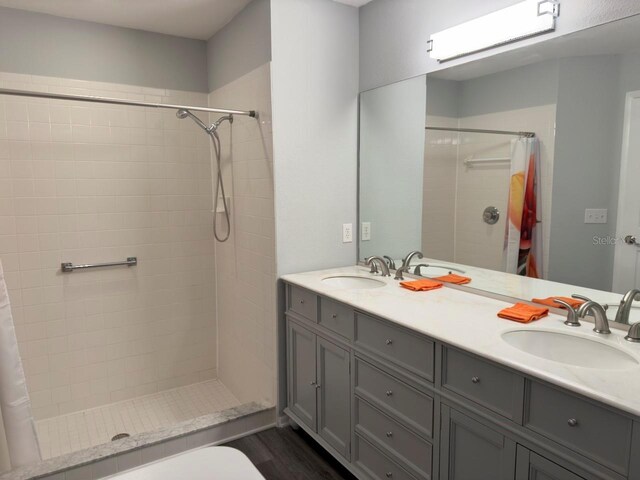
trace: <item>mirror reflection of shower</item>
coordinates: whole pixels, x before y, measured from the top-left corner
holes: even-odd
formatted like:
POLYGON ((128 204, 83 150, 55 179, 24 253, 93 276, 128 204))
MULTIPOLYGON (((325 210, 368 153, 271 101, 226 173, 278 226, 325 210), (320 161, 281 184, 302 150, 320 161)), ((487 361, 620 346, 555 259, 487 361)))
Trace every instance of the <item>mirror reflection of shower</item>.
MULTIPOLYGON (((214 235, 217 241, 224 242, 228 240, 231 231, 229 205, 228 204, 221 169, 221 143, 217 131, 220 125, 225 121, 229 121, 229 123, 233 123, 233 115, 226 115, 221 117, 212 124, 208 126, 199 118, 187 109, 181 109, 176 112, 176 115, 179 119, 190 118, 208 134, 213 145, 216 162, 217 177, 213 194, 213 214, 214 212, 213 227, 214 235), (226 233, 221 235, 218 231, 218 224, 216 214, 218 210, 218 204, 221 195, 222 200, 226 229, 226 233)), ((212 164, 212 176, 214 169, 212 164)))

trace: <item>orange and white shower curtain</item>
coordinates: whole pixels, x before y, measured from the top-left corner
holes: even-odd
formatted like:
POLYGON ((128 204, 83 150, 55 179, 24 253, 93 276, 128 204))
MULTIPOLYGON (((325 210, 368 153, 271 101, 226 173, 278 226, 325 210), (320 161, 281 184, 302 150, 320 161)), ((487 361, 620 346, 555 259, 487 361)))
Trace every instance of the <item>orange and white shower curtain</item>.
POLYGON ((538 207, 540 200, 540 166, 539 143, 536 138, 520 138, 511 142, 511 160, 510 183, 508 206, 508 218, 505 235, 504 256, 504 266, 506 272, 536 278, 542 278, 542 249, 541 232, 538 221, 538 207))

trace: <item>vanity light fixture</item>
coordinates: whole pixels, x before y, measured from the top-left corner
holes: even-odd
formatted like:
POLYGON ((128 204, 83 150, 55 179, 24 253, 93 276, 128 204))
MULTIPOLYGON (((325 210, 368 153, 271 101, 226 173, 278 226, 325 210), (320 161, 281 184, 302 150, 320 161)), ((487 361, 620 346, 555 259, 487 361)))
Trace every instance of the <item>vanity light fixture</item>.
POLYGON ((428 43, 430 56, 440 62, 453 59, 550 31, 555 30, 555 20, 559 15, 560 3, 555 0, 527 0, 431 35, 428 43))

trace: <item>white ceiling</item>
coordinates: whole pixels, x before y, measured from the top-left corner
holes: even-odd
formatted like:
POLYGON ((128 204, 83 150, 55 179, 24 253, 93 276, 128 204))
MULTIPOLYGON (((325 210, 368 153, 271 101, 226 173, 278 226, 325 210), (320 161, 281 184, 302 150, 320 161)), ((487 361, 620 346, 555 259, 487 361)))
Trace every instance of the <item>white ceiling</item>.
POLYGON ((356 7, 359 7, 371 2, 373 0, 333 0, 336 1, 336 2, 356 7))
MULTIPOLYGON (((45 13, 57 16, 94 22, 202 40, 207 40, 225 25, 252 0, 0 0, 0 6, 45 13)), ((362 0, 345 0, 345 2, 354 1, 362 3, 362 0)))

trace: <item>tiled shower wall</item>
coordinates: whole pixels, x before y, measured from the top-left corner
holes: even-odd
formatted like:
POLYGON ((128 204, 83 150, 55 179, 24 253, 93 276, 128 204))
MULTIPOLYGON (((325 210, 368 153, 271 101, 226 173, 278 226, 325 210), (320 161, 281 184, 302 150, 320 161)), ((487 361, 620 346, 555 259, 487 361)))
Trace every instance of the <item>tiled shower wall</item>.
MULTIPOLYGON (((177 119, 173 111, 5 96, 0 98, 0 257, 6 274, 19 343, 36 417, 45 418, 216 377, 216 349, 214 244, 211 226, 211 187, 208 137, 190 121, 177 119), (139 266, 61 274, 60 262, 89 263, 120 260, 137 255, 139 266)), ((0 74, 0 83, 3 87, 128 98, 145 101, 207 105, 207 96, 202 94, 13 74, 0 74)))
MULTIPOLYGON (((429 257, 496 270, 502 269, 503 247, 510 174, 509 163, 477 164, 473 166, 465 166, 464 159, 509 158, 512 138, 498 135, 440 132, 429 132, 426 137, 424 179, 425 188, 423 202, 423 249, 429 257), (495 206, 501 211, 501 219, 494 225, 488 225, 482 221, 482 212, 486 206, 495 206)), ((535 132, 540 142, 541 186, 540 213, 543 247, 543 272, 548 272, 552 186, 556 105, 547 105, 459 118, 429 116, 427 124, 478 129, 484 128, 535 132)))
POLYGON ((258 111, 259 118, 236 117, 231 129, 225 122, 220 130, 223 147, 223 174, 226 183, 227 195, 231 195, 232 229, 229 241, 216 246, 218 342, 219 379, 242 401, 261 400, 273 404, 275 400, 276 364, 276 292, 274 204, 270 74, 269 63, 209 94, 210 105, 258 111))

